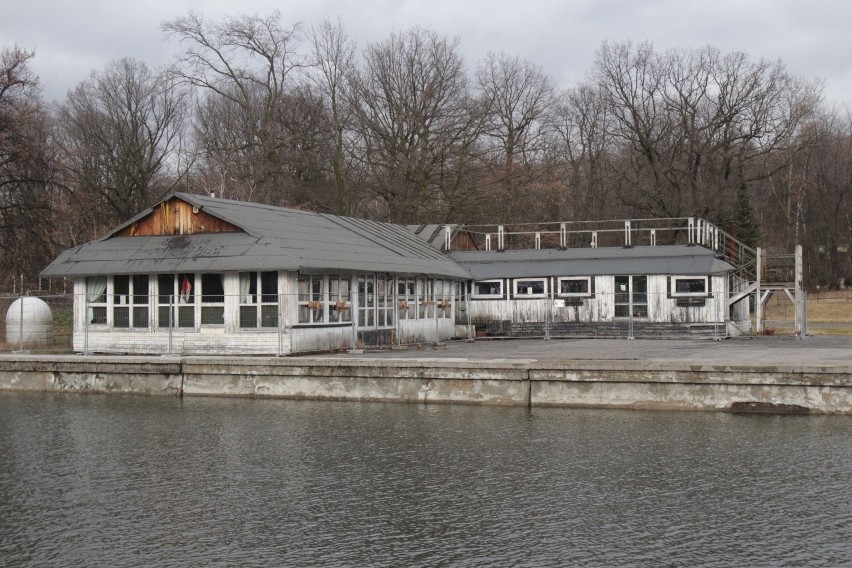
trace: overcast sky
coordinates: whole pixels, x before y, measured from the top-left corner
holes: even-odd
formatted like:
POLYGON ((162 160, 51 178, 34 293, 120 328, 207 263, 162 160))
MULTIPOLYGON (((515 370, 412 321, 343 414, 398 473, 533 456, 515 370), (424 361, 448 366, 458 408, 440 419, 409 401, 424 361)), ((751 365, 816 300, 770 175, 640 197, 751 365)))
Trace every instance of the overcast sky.
POLYGON ((31 67, 39 75, 47 101, 62 101, 66 93, 94 70, 102 70, 109 61, 129 55, 155 67, 167 63, 177 47, 160 32, 160 23, 187 14, 190 8, 212 20, 231 13, 267 14, 278 8, 285 24, 300 23, 308 26, 339 18, 359 47, 386 39, 391 32, 405 30, 417 25, 460 39, 460 53, 471 68, 490 51, 518 55, 542 67, 562 87, 570 87, 586 77, 602 41, 651 41, 659 52, 672 47, 692 48, 712 45, 725 52, 744 51, 753 59, 782 60, 791 73, 807 79, 821 78, 826 84, 826 103, 852 103, 852 2, 845 0, 281 0, 146 0, 130 2, 119 0, 19 0, 0 9, 0 44, 37 50, 31 67))

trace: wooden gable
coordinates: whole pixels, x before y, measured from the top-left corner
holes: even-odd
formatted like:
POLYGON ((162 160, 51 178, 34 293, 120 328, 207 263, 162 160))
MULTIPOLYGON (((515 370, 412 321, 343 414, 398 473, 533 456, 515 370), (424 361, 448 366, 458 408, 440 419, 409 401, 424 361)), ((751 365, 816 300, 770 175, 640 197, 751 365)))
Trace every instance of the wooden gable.
POLYGON ((243 232, 240 228, 207 213, 178 198, 173 198, 158 204, 150 214, 129 225, 113 236, 117 237, 185 235, 207 233, 243 232))

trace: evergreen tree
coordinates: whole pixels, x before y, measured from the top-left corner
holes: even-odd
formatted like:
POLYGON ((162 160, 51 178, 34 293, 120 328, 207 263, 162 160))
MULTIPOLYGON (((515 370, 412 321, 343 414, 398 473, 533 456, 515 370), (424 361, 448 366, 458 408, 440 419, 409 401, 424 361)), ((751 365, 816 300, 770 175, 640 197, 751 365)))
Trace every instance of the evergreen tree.
POLYGON ((759 245, 761 237, 761 229, 757 214, 751 202, 748 186, 745 182, 741 182, 738 188, 734 216, 735 237, 740 241, 750 247, 754 248, 759 245))

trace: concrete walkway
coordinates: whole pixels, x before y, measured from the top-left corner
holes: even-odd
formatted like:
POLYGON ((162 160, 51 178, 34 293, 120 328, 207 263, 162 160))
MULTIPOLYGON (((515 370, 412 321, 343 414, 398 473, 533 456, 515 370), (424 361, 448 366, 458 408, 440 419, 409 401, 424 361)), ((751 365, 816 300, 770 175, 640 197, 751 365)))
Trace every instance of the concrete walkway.
POLYGON ((481 339, 474 342, 451 342, 438 346, 424 344, 420 347, 397 348, 385 350, 370 350, 362 354, 309 355, 311 358, 410 359, 448 358, 471 360, 571 360, 577 361, 600 360, 653 361, 685 362, 698 364, 772 366, 839 366, 852 367, 852 336, 812 336, 803 340, 790 336, 762 336, 726 339, 719 341, 707 340, 656 340, 640 339, 629 341, 625 339, 555 339, 548 341, 540 339, 481 339))

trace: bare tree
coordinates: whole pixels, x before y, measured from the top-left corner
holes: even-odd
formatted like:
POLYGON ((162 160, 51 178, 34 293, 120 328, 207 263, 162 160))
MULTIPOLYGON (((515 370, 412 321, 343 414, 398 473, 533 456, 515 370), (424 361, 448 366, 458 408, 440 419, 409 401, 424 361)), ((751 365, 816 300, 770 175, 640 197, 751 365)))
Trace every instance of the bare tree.
POLYGON ((564 163, 562 178, 564 189, 560 200, 561 218, 581 220, 611 218, 618 216, 619 203, 613 189, 614 185, 611 173, 613 146, 611 133, 612 125, 605 96, 599 87, 592 83, 582 83, 576 87, 559 93, 556 98, 557 102, 548 116, 549 152, 552 161, 564 163))
POLYGON ((164 75, 152 72, 144 62, 126 58, 110 63, 103 72, 94 72, 70 93, 59 111, 60 137, 69 185, 88 225, 96 232, 128 218, 143 208, 160 199, 180 182, 188 166, 180 152, 186 114, 186 94, 164 75))
POLYGON ((191 12, 186 16, 162 24, 163 31, 179 40, 183 47, 172 70, 176 77, 202 90, 203 105, 200 112, 207 112, 202 140, 208 163, 216 163, 219 169, 218 176, 228 186, 234 178, 243 187, 248 188, 250 197, 266 203, 292 204, 292 196, 282 195, 282 189, 289 187, 285 180, 291 177, 282 158, 290 142, 280 128, 281 112, 289 102, 293 71, 306 64, 296 50, 302 37, 298 24, 286 29, 281 25, 278 11, 266 16, 240 15, 226 18, 219 22, 207 22, 201 15, 191 12), (214 129, 210 127, 219 110, 226 110, 233 121, 219 126, 219 130, 231 130, 218 140, 210 136, 214 129))
MULTIPOLYGON (((810 141, 796 158, 793 170, 800 172, 798 178, 790 184, 801 187, 802 191, 796 195, 787 209, 801 210, 801 231, 795 244, 803 244, 809 270, 806 275, 809 283, 832 287, 837 286, 842 278, 852 284, 852 262, 848 248, 852 242, 852 117, 847 110, 842 112, 824 112, 811 124, 807 135, 810 141)), ((790 211, 784 211, 785 218, 790 211)))
POLYGON ((38 79, 29 66, 35 53, 13 45, 13 47, 0 47, 0 271, 17 282, 20 277, 26 278, 26 287, 33 287, 39 272, 56 253, 55 209, 58 199, 58 187, 55 181, 54 149, 51 142, 51 123, 49 113, 43 103, 38 79))
POLYGON ((616 164, 622 200, 638 211, 660 216, 700 215, 712 218, 730 207, 740 182, 764 179, 778 170, 779 164, 767 159, 791 147, 801 126, 819 102, 819 90, 816 85, 800 81, 788 74, 780 62, 751 61, 742 53, 723 54, 711 47, 695 50, 672 50, 663 54, 656 53, 650 44, 633 45, 604 43, 599 52, 594 74, 607 99, 614 126, 611 134, 620 142, 621 152, 616 164))
POLYGON ((316 65, 309 77, 319 94, 325 109, 328 130, 333 140, 328 166, 333 182, 333 212, 339 215, 352 215, 356 206, 353 196, 353 177, 357 170, 354 164, 352 142, 352 115, 347 104, 347 73, 355 66, 355 45, 348 37, 340 22, 333 23, 325 21, 318 26, 312 29, 310 36, 316 65))
POLYGON ((469 173, 476 156, 474 146, 482 124, 481 106, 472 100, 462 62, 457 52, 458 41, 448 39, 431 30, 415 28, 407 32, 392 34, 389 40, 368 46, 363 66, 350 80, 349 100, 357 119, 356 128, 361 154, 372 181, 369 190, 380 210, 376 212, 392 221, 412 223, 430 221, 449 215, 462 196, 477 193, 469 183, 469 173))
POLYGON ((546 116, 555 101, 553 81, 539 67, 528 61, 502 54, 488 53, 484 61, 480 62, 476 74, 477 83, 487 105, 488 111, 484 132, 484 139, 489 140, 488 149, 492 156, 492 170, 497 176, 491 191, 498 218, 510 218, 537 209, 538 196, 534 195, 533 188, 545 186, 549 181, 545 175, 548 169, 541 167, 545 140, 546 116))

